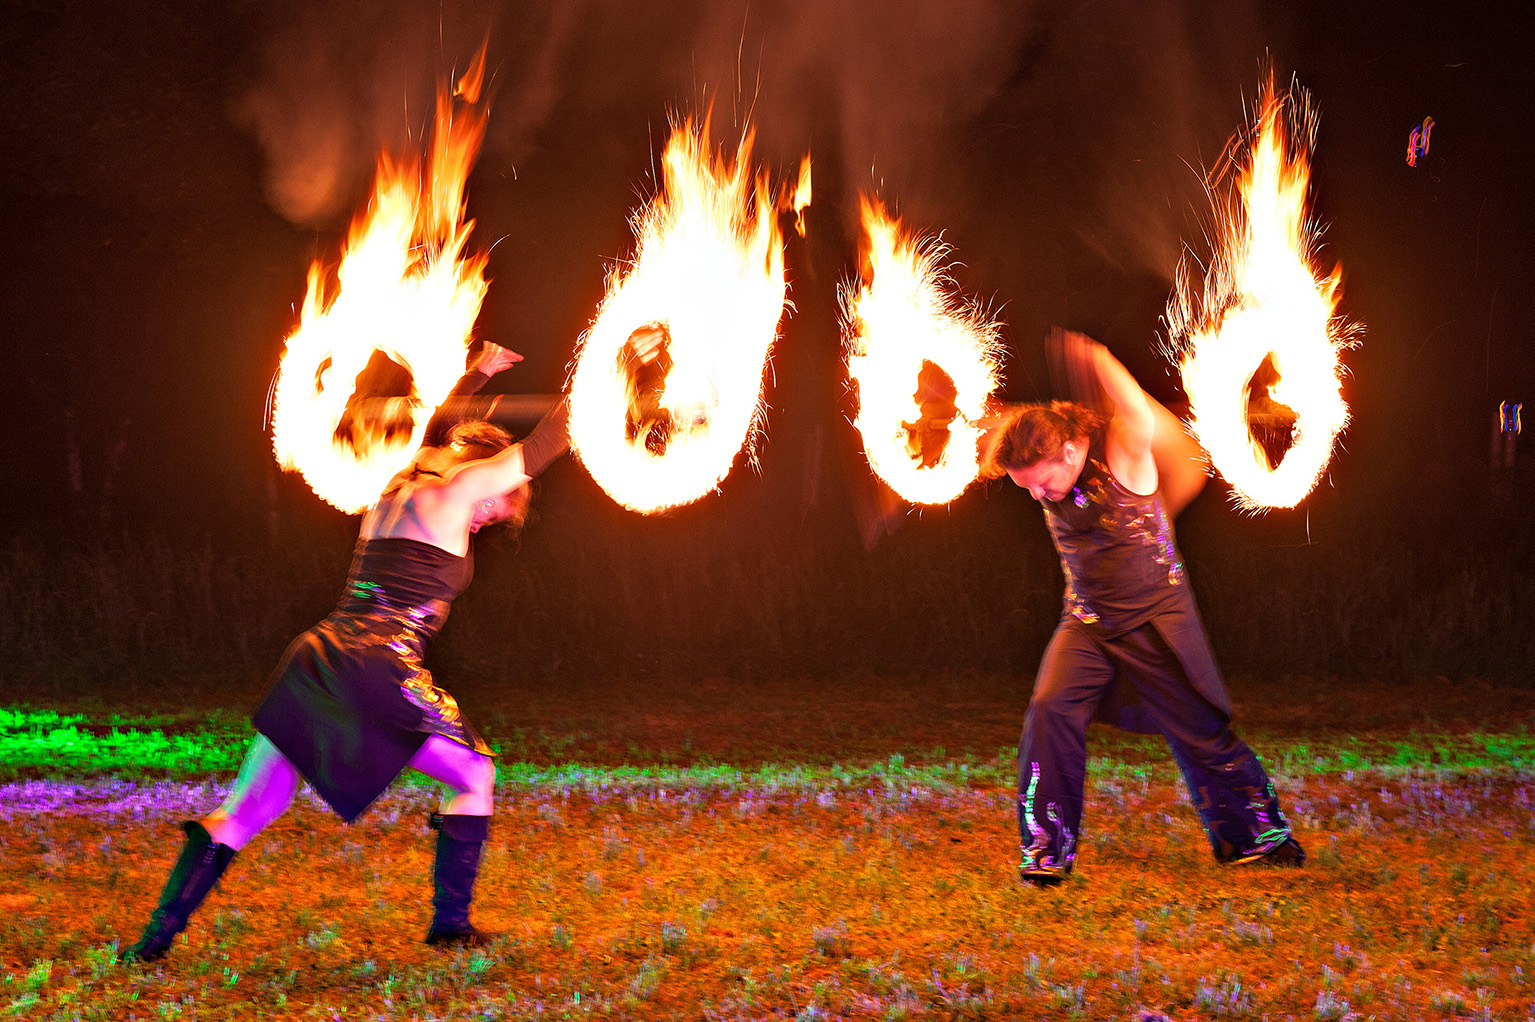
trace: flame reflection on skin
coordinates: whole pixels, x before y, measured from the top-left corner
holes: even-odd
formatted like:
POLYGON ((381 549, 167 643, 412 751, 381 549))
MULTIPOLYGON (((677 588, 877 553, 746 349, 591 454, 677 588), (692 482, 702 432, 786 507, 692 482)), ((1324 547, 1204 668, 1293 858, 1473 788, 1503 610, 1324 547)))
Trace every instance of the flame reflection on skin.
POLYGON ((1237 198, 1216 226, 1217 251, 1200 289, 1183 266, 1167 316, 1190 406, 1191 428, 1218 471, 1233 485, 1233 499, 1242 510, 1293 507, 1311 492, 1330 460, 1337 436, 1349 419, 1341 393, 1342 366, 1338 356, 1357 329, 1335 316, 1341 271, 1320 277, 1310 266, 1319 229, 1308 217, 1309 153, 1315 141, 1316 120, 1305 95, 1277 95, 1271 82, 1262 96, 1246 162, 1237 175, 1237 198), (1284 406, 1295 417, 1289 446, 1276 466, 1251 431, 1249 395, 1259 371, 1258 390, 1268 378, 1267 392, 1253 395, 1258 404, 1284 406))
POLYGON ((710 153, 707 128, 686 120, 675 127, 664 152, 662 191, 633 218, 638 250, 627 268, 613 270, 605 297, 577 355, 569 389, 571 447, 605 491, 627 509, 649 513, 689 503, 718 487, 744 446, 748 451, 761 418, 763 375, 786 303, 782 238, 767 178, 750 171, 751 131, 746 132, 733 159, 710 153), (635 423, 637 378, 649 375, 650 395, 640 401, 654 421, 635 423))
POLYGON ((958 297, 937 264, 948 252, 944 246, 903 237, 898 221, 887 216, 882 204, 860 197, 866 248, 866 276, 860 286, 843 291, 845 345, 848 373, 857 386, 858 411, 855 420, 873 471, 904 499, 921 504, 945 503, 958 497, 979 474, 978 443, 988 400, 998 386, 999 324, 958 297))
POLYGON ((484 134, 486 111, 479 101, 485 57, 483 48, 452 93, 439 89, 434 137, 424 173, 417 158, 399 162, 381 156, 373 197, 354 223, 337 274, 337 289, 327 297, 324 267, 312 264, 299 328, 287 340, 273 402, 273 451, 284 470, 298 470, 321 498, 350 514, 371 508, 389 479, 409 462, 420 443, 429 417, 463 372, 471 332, 486 290, 484 254, 463 255, 473 222, 464 219, 464 187, 484 134), (410 371, 416 406, 406 428, 380 429, 349 423, 338 436, 359 374, 378 350, 410 371))

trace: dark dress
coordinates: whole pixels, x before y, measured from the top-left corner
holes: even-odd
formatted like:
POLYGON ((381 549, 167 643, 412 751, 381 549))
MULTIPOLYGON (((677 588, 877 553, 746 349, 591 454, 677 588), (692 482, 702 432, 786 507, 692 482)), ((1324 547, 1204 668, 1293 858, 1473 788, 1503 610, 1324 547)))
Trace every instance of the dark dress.
POLYGON ((494 755, 482 737, 463 718, 453 697, 436 686, 421 662, 426 644, 442 628, 452 600, 466 588, 472 576, 472 560, 420 541, 390 538, 359 541, 343 598, 329 617, 294 640, 277 666, 270 691, 253 716, 254 726, 293 764, 335 812, 350 824, 377 799, 432 734, 439 734, 485 755, 494 755))
POLYGON ((1161 495, 1135 495, 1119 484, 1108 467, 1102 437, 1093 438, 1078 484, 1060 501, 1041 501, 1066 580, 1062 618, 1041 662, 1024 727, 1019 756, 1019 817, 1024 870, 1068 870, 1074 862, 1086 774, 1085 728, 1094 718, 1128 730, 1164 735, 1183 774, 1218 860, 1235 861, 1256 857, 1283 844, 1291 835, 1270 781, 1254 754, 1230 729, 1231 704, 1205 634, 1161 495))

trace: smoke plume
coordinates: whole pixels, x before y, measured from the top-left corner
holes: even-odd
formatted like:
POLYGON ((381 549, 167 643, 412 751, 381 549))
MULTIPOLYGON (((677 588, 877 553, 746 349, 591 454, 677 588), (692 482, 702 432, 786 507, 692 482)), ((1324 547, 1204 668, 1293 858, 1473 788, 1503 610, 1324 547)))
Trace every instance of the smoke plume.
MULTIPOLYGON (((401 149, 426 130, 436 79, 465 64, 488 32, 495 98, 484 158, 510 167, 539 158, 552 134, 600 132, 623 116, 649 120, 712 103, 716 125, 752 122, 758 127, 758 156, 788 167, 808 148, 817 155, 817 192, 856 214, 855 189, 879 190, 923 227, 987 231, 1009 223, 1069 239, 1118 269, 1168 276, 1198 200, 1200 171, 1240 120, 1242 92, 1255 86, 1265 43, 1255 2, 1160 5, 1121 0, 1093 3, 954 0, 946 4, 901 0, 609 3, 592 0, 450 0, 427 7, 404 0, 291 2, 262 46, 259 78, 234 103, 234 114, 263 144, 269 202, 294 223, 321 227, 345 218, 360 199, 380 149, 401 149)), ((1043 243, 1037 235, 1015 239, 1019 246, 1043 243)))

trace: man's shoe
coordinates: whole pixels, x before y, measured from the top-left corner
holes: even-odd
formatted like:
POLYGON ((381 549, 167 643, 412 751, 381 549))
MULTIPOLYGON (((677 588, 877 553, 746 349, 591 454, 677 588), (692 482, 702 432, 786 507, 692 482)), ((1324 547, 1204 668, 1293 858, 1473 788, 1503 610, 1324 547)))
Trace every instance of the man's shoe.
POLYGON ((425 943, 432 946, 455 947, 484 947, 492 943, 498 935, 480 930, 470 924, 467 929, 453 930, 431 928, 425 938, 425 943))
POLYGON ((1279 845, 1267 851, 1234 860, 1232 865, 1260 865, 1289 868, 1299 868, 1304 866, 1307 854, 1292 835, 1279 845))
POLYGON ((1051 888, 1059 886, 1066 881, 1068 871, 1059 867, 1037 866, 1019 866, 1019 882, 1038 888, 1051 888))

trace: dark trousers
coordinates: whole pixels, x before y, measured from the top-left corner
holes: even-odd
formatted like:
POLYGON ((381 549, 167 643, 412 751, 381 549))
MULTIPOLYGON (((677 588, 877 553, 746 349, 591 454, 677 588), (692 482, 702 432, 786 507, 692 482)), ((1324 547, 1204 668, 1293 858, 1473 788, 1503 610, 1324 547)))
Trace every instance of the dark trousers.
POLYGON ((1023 869, 1070 869, 1074 860, 1081 819, 1086 771, 1085 729, 1117 676, 1133 687, 1143 716, 1167 739, 1219 862, 1233 862, 1259 855, 1281 845, 1291 835, 1270 780, 1252 750, 1231 731, 1229 716, 1196 691, 1175 652, 1151 623, 1111 639, 1097 636, 1072 619, 1059 626, 1042 659, 1025 721, 1019 753, 1019 815, 1023 869))

